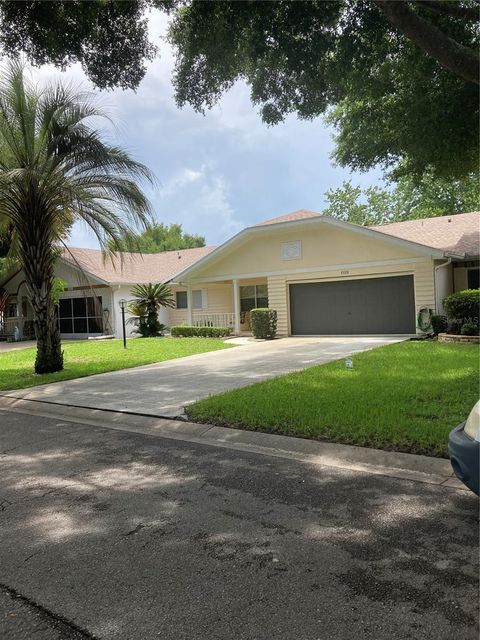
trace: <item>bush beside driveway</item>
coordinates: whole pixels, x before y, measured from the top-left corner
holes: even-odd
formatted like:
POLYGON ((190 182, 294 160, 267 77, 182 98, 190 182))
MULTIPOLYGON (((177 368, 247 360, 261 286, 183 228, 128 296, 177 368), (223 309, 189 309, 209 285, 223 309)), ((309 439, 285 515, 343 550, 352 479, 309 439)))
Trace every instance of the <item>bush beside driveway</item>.
POLYGON ((59 372, 39 376, 33 373, 33 365, 36 349, 32 348, 0 353, 0 390, 15 390, 48 383, 77 378, 185 357, 191 355, 233 347, 220 339, 200 338, 165 338, 136 338, 127 340, 127 349, 123 349, 122 340, 95 341, 89 340, 63 343, 65 368, 59 372))
POLYGON ((310 368, 202 400, 186 408, 189 418, 195 421, 332 441, 384 449, 446 457, 448 432, 465 418, 478 398, 479 377, 478 373, 479 347, 471 344, 441 344, 437 342, 411 341, 386 346, 353 356, 353 369, 346 369, 344 359, 310 368))

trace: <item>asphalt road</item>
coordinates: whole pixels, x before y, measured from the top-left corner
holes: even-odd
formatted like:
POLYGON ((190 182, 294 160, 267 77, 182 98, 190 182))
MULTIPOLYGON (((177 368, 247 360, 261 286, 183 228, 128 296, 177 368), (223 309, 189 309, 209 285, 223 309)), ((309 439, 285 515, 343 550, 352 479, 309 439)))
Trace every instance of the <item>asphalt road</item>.
POLYGON ((0 630, 1 640, 57 639, 267 640, 478 639, 478 514, 476 498, 466 491, 202 445, 0 411, 0 630))

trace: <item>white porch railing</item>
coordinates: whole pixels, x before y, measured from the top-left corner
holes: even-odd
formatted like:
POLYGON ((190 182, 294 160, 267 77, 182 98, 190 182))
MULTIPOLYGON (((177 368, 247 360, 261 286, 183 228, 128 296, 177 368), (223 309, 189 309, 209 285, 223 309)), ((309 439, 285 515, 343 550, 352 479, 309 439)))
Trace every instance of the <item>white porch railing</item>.
POLYGON ((234 313, 201 314, 194 313, 193 318, 193 326, 202 327, 234 327, 234 313))

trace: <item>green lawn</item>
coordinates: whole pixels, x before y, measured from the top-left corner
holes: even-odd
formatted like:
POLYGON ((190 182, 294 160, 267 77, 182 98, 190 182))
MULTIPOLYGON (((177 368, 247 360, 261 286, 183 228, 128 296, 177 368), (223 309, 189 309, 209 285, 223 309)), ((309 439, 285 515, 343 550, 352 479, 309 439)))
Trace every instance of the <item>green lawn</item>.
POLYGON ((51 374, 37 375, 33 373, 35 354, 35 348, 16 350, 0 354, 0 390, 11 390, 53 382, 138 366, 231 347, 221 339, 201 338, 137 338, 127 340, 127 350, 123 349, 123 344, 121 340, 67 342, 63 344, 65 367, 63 371, 51 374))
POLYGON ((241 389, 208 398, 188 407, 188 415, 193 420, 216 424, 379 448, 438 456, 447 456, 447 440, 449 431, 466 417, 478 398, 479 384, 479 347, 472 344, 445 344, 427 341, 412 341, 387 346, 353 356, 354 370, 347 370, 342 360, 280 377, 241 389))

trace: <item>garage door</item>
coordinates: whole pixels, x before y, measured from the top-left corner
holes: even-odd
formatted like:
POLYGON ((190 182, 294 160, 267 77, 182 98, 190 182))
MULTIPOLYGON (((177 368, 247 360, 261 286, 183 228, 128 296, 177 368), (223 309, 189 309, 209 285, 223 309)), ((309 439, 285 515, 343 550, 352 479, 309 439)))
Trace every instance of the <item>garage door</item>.
POLYGON ((401 276, 330 282, 294 284, 290 285, 290 299, 291 331, 292 335, 341 335, 372 334, 406 334, 415 333, 414 276, 401 276))

